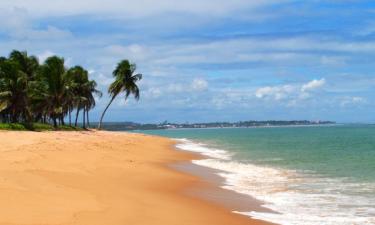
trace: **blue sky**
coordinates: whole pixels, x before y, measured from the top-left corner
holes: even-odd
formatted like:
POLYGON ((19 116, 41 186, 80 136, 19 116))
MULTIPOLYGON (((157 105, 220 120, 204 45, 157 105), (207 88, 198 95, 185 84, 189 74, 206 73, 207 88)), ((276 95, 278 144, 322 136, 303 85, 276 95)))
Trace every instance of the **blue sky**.
MULTIPOLYGON (((120 96, 109 110, 105 121, 161 122, 165 120, 179 122, 226 121, 282 119, 334 120, 340 122, 375 122, 375 4, 370 1, 342 0, 256 0, 197 0, 185 1, 161 0, 157 1, 147 0, 132 1, 128 0, 85 0, 79 1, 67 0, 45 1, 5 0, 0 2, 0 50, 2 55, 6 55, 13 49, 26 50, 43 60, 50 55, 57 54, 65 58, 67 66, 82 65, 90 71, 90 76, 99 83, 99 87, 104 93, 112 80, 111 73, 119 60, 126 58, 136 63, 139 72, 144 74, 144 78, 140 83, 141 99, 138 103, 133 100, 126 102, 120 96)), ((107 95, 98 100, 96 109, 91 112, 91 119, 96 121, 109 99, 107 95)))

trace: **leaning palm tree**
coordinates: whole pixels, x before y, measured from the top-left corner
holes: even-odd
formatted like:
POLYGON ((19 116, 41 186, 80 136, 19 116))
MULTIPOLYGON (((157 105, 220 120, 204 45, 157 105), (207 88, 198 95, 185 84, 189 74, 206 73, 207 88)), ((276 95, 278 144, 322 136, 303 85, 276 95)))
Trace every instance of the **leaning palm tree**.
POLYGON ((115 80, 109 87, 108 92, 111 97, 111 99, 102 114, 100 120, 98 127, 99 131, 102 127, 102 121, 106 112, 111 104, 117 96, 121 93, 125 93, 125 101, 132 93, 137 101, 140 97, 140 92, 138 87, 136 83, 142 79, 142 74, 134 74, 136 70, 136 65, 131 63, 127 60, 122 60, 117 66, 113 73, 115 80))

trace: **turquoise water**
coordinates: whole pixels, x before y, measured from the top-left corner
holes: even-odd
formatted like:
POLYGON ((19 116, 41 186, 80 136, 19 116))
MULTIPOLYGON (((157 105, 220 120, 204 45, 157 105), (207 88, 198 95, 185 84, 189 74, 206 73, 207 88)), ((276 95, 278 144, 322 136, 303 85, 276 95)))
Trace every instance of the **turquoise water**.
POLYGON ((220 176, 225 178, 226 182, 222 187, 242 193, 251 195, 263 201, 265 206, 280 212, 279 214, 252 212, 237 212, 247 215, 266 220, 287 224, 375 224, 375 125, 338 125, 336 126, 306 127, 278 127, 256 128, 212 129, 163 130, 144 132, 147 133, 176 138, 180 141, 179 148, 185 150, 199 152, 209 157, 208 159, 194 161, 196 164, 221 170, 220 176))

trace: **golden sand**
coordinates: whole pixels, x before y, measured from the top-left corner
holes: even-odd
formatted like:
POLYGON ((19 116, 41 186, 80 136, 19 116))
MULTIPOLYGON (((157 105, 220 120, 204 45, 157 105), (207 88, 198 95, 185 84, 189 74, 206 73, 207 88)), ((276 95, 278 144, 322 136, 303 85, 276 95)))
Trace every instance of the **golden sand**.
POLYGON ((170 139, 135 134, 91 131, 87 132, 0 132, 0 225, 7 225, 120 225, 134 225, 138 224, 153 225, 225 225, 248 224, 266 224, 240 215, 232 214, 230 210, 218 205, 184 194, 185 190, 201 182, 198 178, 172 170, 167 165, 176 161, 190 160, 193 156, 187 153, 175 151, 170 147, 174 144, 170 139))

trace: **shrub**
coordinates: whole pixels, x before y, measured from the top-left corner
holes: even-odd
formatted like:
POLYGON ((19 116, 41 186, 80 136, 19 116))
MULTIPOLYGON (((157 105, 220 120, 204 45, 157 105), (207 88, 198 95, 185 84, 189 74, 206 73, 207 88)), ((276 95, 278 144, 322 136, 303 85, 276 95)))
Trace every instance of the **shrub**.
POLYGON ((0 130, 14 130, 23 131, 27 130, 25 126, 23 124, 17 123, 0 123, 0 130))

